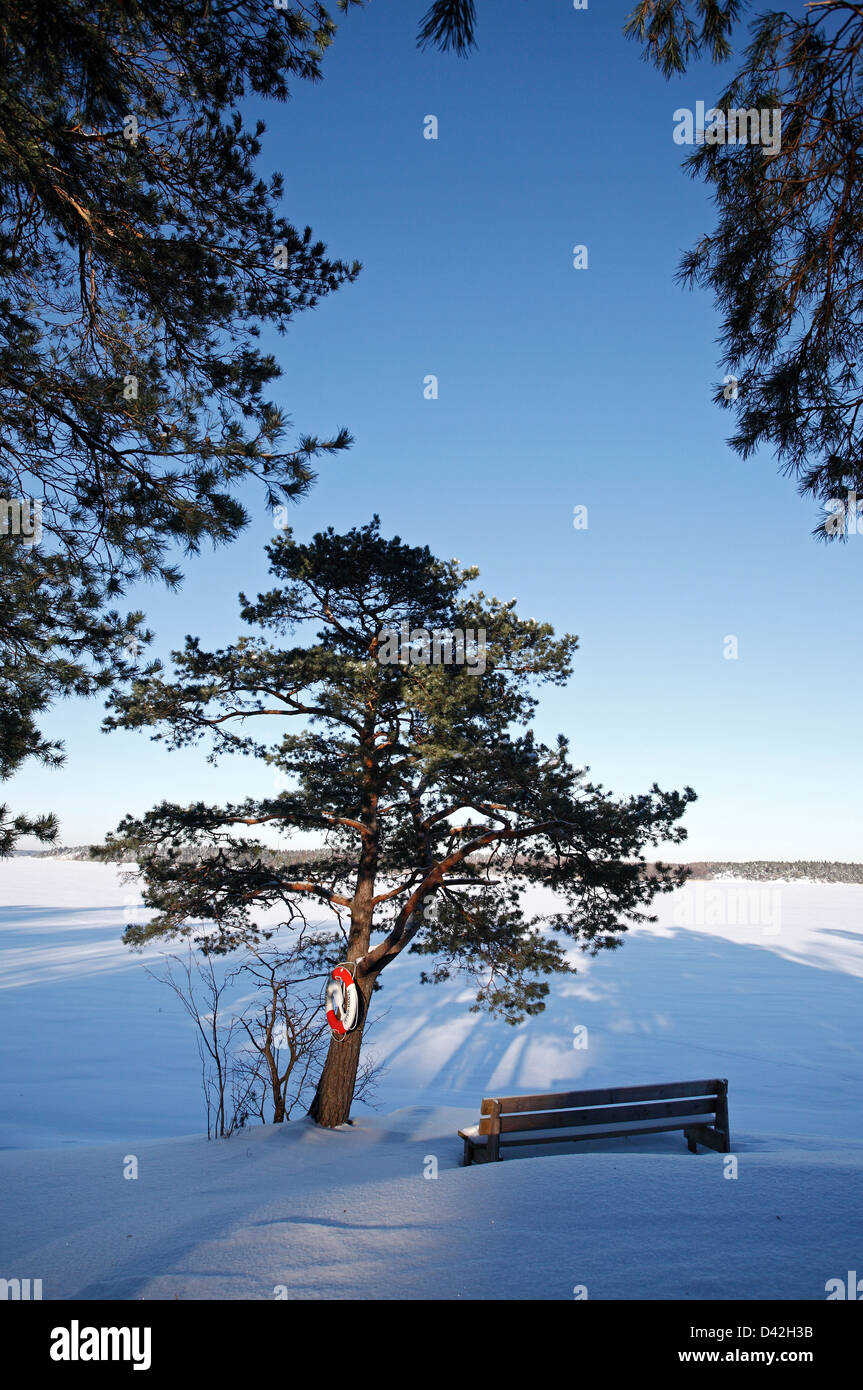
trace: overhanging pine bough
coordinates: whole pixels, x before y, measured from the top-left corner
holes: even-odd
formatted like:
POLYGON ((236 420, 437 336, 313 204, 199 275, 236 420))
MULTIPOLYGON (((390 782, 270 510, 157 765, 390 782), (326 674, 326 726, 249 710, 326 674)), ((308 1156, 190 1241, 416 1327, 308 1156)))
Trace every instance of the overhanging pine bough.
MULTIPOLYGON (((431 957, 428 982, 464 974, 476 984, 476 1004, 515 1023, 544 1007, 549 975, 571 971, 564 949, 570 941, 591 952, 616 946, 629 923, 644 920, 654 895, 680 883, 684 871, 660 865, 647 875, 642 852, 648 845, 685 838, 678 823, 694 793, 659 791, 615 800, 570 764, 566 739, 545 747, 530 730, 537 684, 566 682, 577 639, 556 637, 549 625, 519 618, 514 605, 467 589, 478 571, 435 559, 428 550, 380 537, 377 521, 339 537, 331 529, 302 546, 287 535, 268 547, 272 572, 281 585, 243 604, 242 618, 284 638, 311 623, 318 630, 310 645, 277 647, 246 636, 222 651, 205 652, 189 637, 169 681, 159 670, 115 701, 107 727, 151 727, 174 748, 208 738, 213 758, 232 752, 262 759, 286 778, 285 791, 226 807, 161 805, 138 820, 126 819, 102 851, 107 858, 119 848, 135 852, 145 873, 147 904, 159 914, 146 926, 131 928, 125 937, 133 946, 155 937, 191 935, 207 950, 229 950, 262 937, 255 910, 284 906, 291 925, 325 912, 335 924, 329 961, 348 960, 362 996, 364 1023, 374 987, 406 948, 431 957), (481 676, 465 664, 384 664, 378 658, 386 633, 405 621, 431 631, 485 629, 485 671, 481 676), (262 843, 234 840, 238 828, 267 825, 282 833, 324 831, 326 852, 289 866, 277 863, 262 843), (560 911, 530 916, 523 889, 543 885, 560 895, 560 911)), ((326 1126, 348 1119, 362 1041, 363 1026, 331 1045, 310 1113, 326 1126)))
MULTIPOLYGON (((817 539, 842 541, 859 532, 863 489, 863 249, 860 202, 860 152, 863 145, 863 9, 857 0, 808 0, 793 11, 769 8, 753 17, 748 42, 724 91, 705 104, 722 112, 773 113, 774 130, 781 111, 781 149, 722 140, 698 146, 687 161, 689 172, 711 186, 718 217, 716 228, 682 258, 681 281, 709 287, 722 314, 721 334, 723 383, 716 388, 715 401, 736 414, 736 429, 728 443, 744 459, 766 446, 773 450, 782 472, 796 478, 799 492, 824 504, 825 514, 813 530, 817 539)), ((732 37, 747 9, 741 0, 638 0, 624 24, 624 34, 642 44, 643 56, 669 78, 684 73, 691 61, 707 55, 716 64, 732 57, 732 37)), ((477 44, 473 0, 435 0, 419 27, 418 43, 466 53, 477 44)))
MULTIPOLYGON (((283 101, 294 81, 317 80, 336 26, 324 4, 289 0, 278 10, 270 0, 54 0, 0 0, 0 500, 29 499, 41 503, 42 541, 31 548, 5 536, 0 547, 0 747, 2 780, 32 756, 52 766, 62 761, 62 747, 40 736, 39 719, 58 697, 93 694, 130 665, 130 638, 141 614, 122 620, 108 607, 139 575, 179 583, 178 553, 232 540, 247 523, 248 482, 257 479, 261 505, 284 503, 308 490, 316 457, 339 455, 351 443, 347 429, 286 441, 290 419, 269 396, 280 366, 258 342, 262 323, 283 332, 298 314, 358 275, 359 265, 331 258, 309 228, 285 220, 281 177, 260 175, 263 123, 246 124, 240 111, 247 96, 283 101)), ((0 811, 0 856, 28 831, 48 840, 57 833, 53 817, 17 817, 0 811)))
MULTIPOLYGON (((844 540, 859 529, 857 498, 863 495, 863 258, 860 201, 860 152, 863 141, 862 87, 863 11, 855 0, 814 0, 793 14, 776 9, 755 16, 737 72, 711 104, 720 111, 781 111, 781 148, 766 151, 755 144, 703 143, 687 160, 689 172, 711 186, 718 215, 717 227, 684 256, 679 274, 684 283, 709 286, 722 313, 723 367, 735 388, 717 387, 715 400, 737 413, 737 427, 729 443, 745 459, 765 445, 773 448, 782 471, 796 478, 799 492, 825 504, 827 514, 813 530, 820 540, 844 540)), ((730 55, 728 37, 744 7, 735 0, 639 0, 625 31, 643 43, 645 56, 668 76, 685 70, 689 59, 707 49, 715 61, 730 55)))

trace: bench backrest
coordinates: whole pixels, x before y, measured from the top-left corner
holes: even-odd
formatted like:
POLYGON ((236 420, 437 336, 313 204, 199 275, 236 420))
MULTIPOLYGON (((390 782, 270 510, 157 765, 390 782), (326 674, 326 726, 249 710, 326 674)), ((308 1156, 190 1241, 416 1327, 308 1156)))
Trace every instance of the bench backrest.
POLYGON ((667 1122, 678 1118, 715 1115, 720 1122, 726 1117, 727 1080, 721 1079, 704 1080, 538 1095, 487 1098, 482 1101, 479 1135, 504 1135, 513 1132, 648 1121, 667 1122))

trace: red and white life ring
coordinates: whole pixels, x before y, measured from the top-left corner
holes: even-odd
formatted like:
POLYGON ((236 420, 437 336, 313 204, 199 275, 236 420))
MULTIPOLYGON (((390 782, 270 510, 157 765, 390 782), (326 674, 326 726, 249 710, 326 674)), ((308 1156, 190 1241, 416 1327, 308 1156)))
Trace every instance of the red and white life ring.
POLYGON ((347 964, 341 963, 331 971, 326 987, 326 1018, 334 1037, 339 1040, 343 1038, 356 1027, 359 1017, 359 992, 353 976, 347 964))

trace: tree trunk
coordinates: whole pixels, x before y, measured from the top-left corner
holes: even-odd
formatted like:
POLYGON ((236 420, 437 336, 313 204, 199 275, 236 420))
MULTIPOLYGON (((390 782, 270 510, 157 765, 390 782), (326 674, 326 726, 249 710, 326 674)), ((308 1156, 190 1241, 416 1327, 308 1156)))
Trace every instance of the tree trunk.
POLYGON ((319 1124, 325 1127, 334 1127, 348 1122, 356 1080, 369 999, 373 986, 373 977, 369 976, 356 983, 362 997, 360 1022, 354 1030, 341 1039, 332 1036, 324 1067, 308 1114, 319 1124))
POLYGON ((372 927, 374 891, 379 852, 377 811, 378 799, 375 740, 376 713, 371 707, 364 723, 362 739, 364 771, 360 819, 363 829, 355 892, 351 905, 351 920, 346 959, 353 973, 360 996, 360 1016, 355 1030, 340 1039, 332 1037, 324 1067, 308 1114, 321 1126, 333 1128, 348 1121, 355 1088, 363 1034, 376 971, 357 978, 356 965, 369 949, 372 927))

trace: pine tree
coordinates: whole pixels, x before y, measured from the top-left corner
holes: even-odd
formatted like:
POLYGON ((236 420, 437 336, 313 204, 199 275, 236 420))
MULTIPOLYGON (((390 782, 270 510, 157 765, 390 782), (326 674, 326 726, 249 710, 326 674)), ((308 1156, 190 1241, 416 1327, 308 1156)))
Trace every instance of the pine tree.
POLYGON ((286 444, 287 418, 270 395, 280 367, 257 343, 262 324, 284 332, 296 315, 356 276, 360 266, 332 259, 308 227, 298 230, 282 216, 283 179, 257 174, 264 123, 246 124, 237 109, 245 97, 284 101, 292 80, 315 81, 336 27, 323 4, 253 0, 238 6, 225 0, 58 0, 52 3, 0 3, 3 62, 0 74, 0 603, 4 660, 0 697, 0 749, 6 775, 43 748, 35 721, 59 694, 91 692, 130 656, 128 624, 109 614, 110 605, 137 576, 178 584, 177 553, 231 540, 247 522, 248 483, 258 480, 262 505, 286 503, 309 488, 315 456, 339 453, 351 443, 346 429, 286 444), (22 541, 17 508, 40 502, 42 537, 38 544, 22 541))
MULTIPOLYGON (((721 112, 782 113, 780 146, 705 140, 687 160, 688 171, 711 186, 718 214, 717 227, 684 256, 679 274, 683 283, 709 286, 721 311, 724 384, 717 387, 715 401, 736 413, 737 428, 729 443, 744 458, 764 445, 773 449, 782 471, 798 480, 798 491, 825 504, 826 514, 814 529, 818 539, 841 540, 860 527, 856 494, 863 496, 863 376, 863 258, 859 155, 863 125, 861 90, 862 13, 851 0, 824 0, 801 16, 775 10, 755 18, 738 71, 711 106, 721 112)), ((627 23, 627 33, 645 44, 645 55, 670 78, 706 47, 716 62, 730 55, 728 36, 742 11, 738 0, 672 0, 667 5, 641 0, 627 23)))
MULTIPOLYGON (((707 107, 723 112, 781 112, 781 144, 707 139, 687 160, 688 172, 711 187, 718 215, 716 226, 682 260, 679 279, 685 284, 710 287, 721 312, 722 384, 716 386, 715 402, 736 415, 736 429, 728 443, 745 459, 761 447, 772 449, 782 472, 796 478, 799 492, 823 504, 824 513, 813 532, 821 540, 842 540, 863 530, 863 247, 860 195, 860 150, 863 137, 863 13, 856 0, 818 0, 799 15, 775 9, 755 17, 735 75, 707 107)), ((732 36, 744 13, 743 0, 639 0, 623 27, 625 34, 643 45, 643 56, 669 78, 685 72, 689 63, 705 54, 716 64, 733 57, 732 36)), ((476 16, 473 0, 435 0, 422 22, 417 42, 463 53, 476 46, 476 16)))
MULTIPOLYGON (((659 790, 616 800, 571 764, 566 739, 545 747, 530 728, 538 685, 567 681, 577 638, 556 638, 550 625, 517 617, 514 599, 504 603, 470 587, 479 572, 435 559, 428 549, 381 537, 377 520, 339 536, 330 529, 302 545, 286 534, 268 548, 277 586, 252 601, 241 595, 243 620, 283 639, 281 646, 247 635, 225 649, 206 653, 194 637, 175 655, 173 679, 157 671, 114 700, 106 727, 152 728, 174 748, 207 739, 213 758, 232 753, 261 758, 289 781, 286 791, 225 806, 161 804, 140 818, 126 818, 101 851, 103 858, 135 852, 143 871, 152 921, 126 931, 129 944, 179 935, 193 938, 205 951, 226 951, 261 938, 255 910, 284 905, 289 925, 323 912, 334 923, 341 957, 352 965, 367 1017, 373 989, 406 948, 431 957, 426 982, 463 974, 476 986, 476 1004, 514 1023, 543 1009, 550 975, 571 970, 564 950, 568 940, 589 951, 616 947, 629 923, 644 920, 653 897, 681 882, 683 871, 661 865, 645 873, 644 846, 685 838, 678 823, 694 793, 659 790), (324 831, 328 852, 291 865, 275 862, 260 841, 237 841, 237 829, 265 826, 290 833, 324 831), (521 893, 535 883, 556 890, 561 909, 550 916, 529 916, 521 893), (290 644, 295 629, 310 634, 305 645, 290 644)), ((310 1113, 324 1126, 339 1125, 349 1114, 364 1031, 361 1026, 331 1045, 310 1113)))

